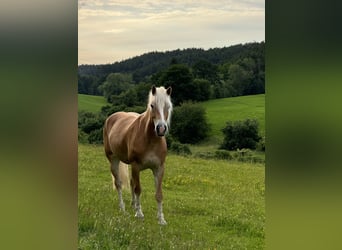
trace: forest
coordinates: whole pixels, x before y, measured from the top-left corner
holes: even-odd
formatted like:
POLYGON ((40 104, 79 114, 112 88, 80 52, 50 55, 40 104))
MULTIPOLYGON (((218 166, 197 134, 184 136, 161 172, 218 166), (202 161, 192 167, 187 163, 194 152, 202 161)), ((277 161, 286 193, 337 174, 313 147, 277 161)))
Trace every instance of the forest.
POLYGON ((198 48, 179 49, 171 51, 162 52, 154 51, 122 61, 110 64, 96 65, 78 65, 78 93, 84 94, 105 96, 108 102, 114 105, 124 104, 129 107, 140 106, 146 102, 146 94, 152 85, 173 86, 173 103, 178 105, 186 101, 202 101, 219 98, 258 94, 265 93, 265 42, 252 42, 254 43, 239 44, 227 47, 210 49, 206 50, 198 48))

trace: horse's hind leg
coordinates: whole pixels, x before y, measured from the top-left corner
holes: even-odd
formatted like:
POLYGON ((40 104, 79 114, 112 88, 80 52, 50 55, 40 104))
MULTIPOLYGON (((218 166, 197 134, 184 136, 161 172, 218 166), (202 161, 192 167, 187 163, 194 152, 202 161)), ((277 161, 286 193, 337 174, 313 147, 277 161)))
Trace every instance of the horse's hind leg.
POLYGON ((144 215, 141 208, 140 199, 141 190, 140 181, 140 173, 139 166, 135 164, 132 164, 132 177, 131 181, 132 195, 132 204, 135 209, 136 213, 135 212, 135 217, 140 218, 144 218, 144 215))
POLYGON ((119 165, 120 161, 117 159, 113 158, 111 161, 111 171, 113 179, 113 187, 115 186, 116 189, 118 193, 119 201, 119 206, 122 211, 125 211, 125 207, 122 196, 122 187, 119 172, 119 165))

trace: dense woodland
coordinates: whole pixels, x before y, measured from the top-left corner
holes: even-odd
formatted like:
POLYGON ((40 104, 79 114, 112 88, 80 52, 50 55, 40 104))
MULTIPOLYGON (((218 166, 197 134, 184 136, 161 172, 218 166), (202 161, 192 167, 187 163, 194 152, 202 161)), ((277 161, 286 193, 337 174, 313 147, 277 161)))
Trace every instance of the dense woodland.
POLYGON ((168 86, 172 86, 173 90, 173 101, 176 106, 185 101, 202 101, 210 99, 246 95, 265 93, 265 42, 255 43, 240 44, 228 47, 220 48, 215 48, 207 50, 195 48, 162 52, 151 52, 125 60, 111 64, 97 65, 80 65, 78 68, 78 92, 82 94, 99 95, 105 96, 108 101, 114 105, 124 104, 129 107, 143 105, 145 104, 147 94, 152 84, 168 86))

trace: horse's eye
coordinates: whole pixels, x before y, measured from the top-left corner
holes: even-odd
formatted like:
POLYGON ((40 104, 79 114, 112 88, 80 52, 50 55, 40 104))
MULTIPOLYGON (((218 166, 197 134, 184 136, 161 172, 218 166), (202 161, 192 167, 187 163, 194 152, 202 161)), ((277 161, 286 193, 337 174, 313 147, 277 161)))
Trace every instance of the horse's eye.
POLYGON ((150 105, 153 110, 154 106, 154 105, 152 104, 150 105))

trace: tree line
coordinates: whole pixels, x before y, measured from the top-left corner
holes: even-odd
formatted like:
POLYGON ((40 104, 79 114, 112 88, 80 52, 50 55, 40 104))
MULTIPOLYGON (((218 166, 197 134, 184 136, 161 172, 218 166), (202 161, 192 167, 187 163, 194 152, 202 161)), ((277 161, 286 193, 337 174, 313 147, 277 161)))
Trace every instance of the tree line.
POLYGON ((210 99, 245 95, 265 93, 265 67, 264 56, 265 42, 258 43, 249 43, 242 45, 241 44, 228 47, 205 50, 201 49, 193 49, 178 50, 163 52, 152 52, 126 60, 112 64, 98 65, 80 65, 78 69, 78 91, 83 94, 104 95, 109 102, 115 105, 123 103, 128 106, 133 106, 145 104, 146 100, 146 95, 152 84, 168 86, 172 86, 173 90, 173 102, 177 105, 185 101, 202 101, 210 99))

